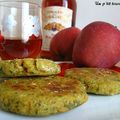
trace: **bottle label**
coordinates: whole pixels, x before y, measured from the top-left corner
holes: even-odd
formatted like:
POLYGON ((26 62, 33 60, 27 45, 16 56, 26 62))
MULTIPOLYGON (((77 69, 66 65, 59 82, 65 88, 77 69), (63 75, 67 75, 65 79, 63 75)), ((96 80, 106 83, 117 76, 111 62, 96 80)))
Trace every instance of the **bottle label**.
POLYGON ((42 50, 47 51, 51 50, 50 49, 50 44, 51 40, 55 34, 64 29, 72 26, 72 17, 73 11, 71 9, 63 7, 55 6, 50 6, 52 7, 47 7, 43 9, 42 14, 42 33, 43 31, 42 38, 43 38, 42 45, 42 50))

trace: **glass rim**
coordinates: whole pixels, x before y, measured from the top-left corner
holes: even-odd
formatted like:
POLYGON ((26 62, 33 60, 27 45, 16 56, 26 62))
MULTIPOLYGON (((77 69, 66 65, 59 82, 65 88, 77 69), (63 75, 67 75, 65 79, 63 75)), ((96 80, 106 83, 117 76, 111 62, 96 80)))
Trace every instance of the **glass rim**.
POLYGON ((0 1, 0 6, 2 6, 1 3, 8 3, 6 2, 13 3, 23 3, 21 2, 25 3, 29 3, 35 5, 39 7, 42 7, 40 5, 35 2, 31 2, 30 0, 30 2, 25 0, 20 1, 14 0, 16 1, 3 0, 0 1))

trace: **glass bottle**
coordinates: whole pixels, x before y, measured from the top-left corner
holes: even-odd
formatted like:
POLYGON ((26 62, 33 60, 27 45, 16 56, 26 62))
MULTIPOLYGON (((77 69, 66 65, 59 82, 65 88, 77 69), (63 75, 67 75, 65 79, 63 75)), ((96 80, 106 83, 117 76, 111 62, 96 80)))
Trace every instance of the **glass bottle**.
POLYGON ((50 43, 54 35, 60 31, 66 28, 73 26, 75 26, 76 14, 76 0, 42 0, 42 46, 40 56, 44 58, 49 58, 49 59, 51 58, 50 49, 50 43))

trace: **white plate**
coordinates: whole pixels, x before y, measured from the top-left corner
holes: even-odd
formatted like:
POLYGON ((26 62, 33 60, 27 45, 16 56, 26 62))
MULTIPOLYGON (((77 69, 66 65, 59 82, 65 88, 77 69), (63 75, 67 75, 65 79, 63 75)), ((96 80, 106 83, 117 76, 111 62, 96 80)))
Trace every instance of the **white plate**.
POLYGON ((84 104, 68 112, 59 114, 58 115, 54 115, 47 117, 32 117, 22 116, 11 113, 5 112, 2 110, 0 110, 0 120, 120 120, 120 95, 110 96, 101 96, 93 95, 89 95, 89 101, 84 104))

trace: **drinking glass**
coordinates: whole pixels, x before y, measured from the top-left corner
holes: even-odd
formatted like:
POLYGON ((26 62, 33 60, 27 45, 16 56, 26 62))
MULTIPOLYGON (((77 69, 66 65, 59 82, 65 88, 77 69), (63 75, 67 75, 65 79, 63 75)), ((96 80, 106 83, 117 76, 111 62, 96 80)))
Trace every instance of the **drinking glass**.
POLYGON ((7 59, 26 58, 34 58, 39 57, 40 52, 41 48, 41 33, 40 14, 40 7, 38 4, 29 2, 15 1, 0 1, 0 57, 5 60, 7 59))

